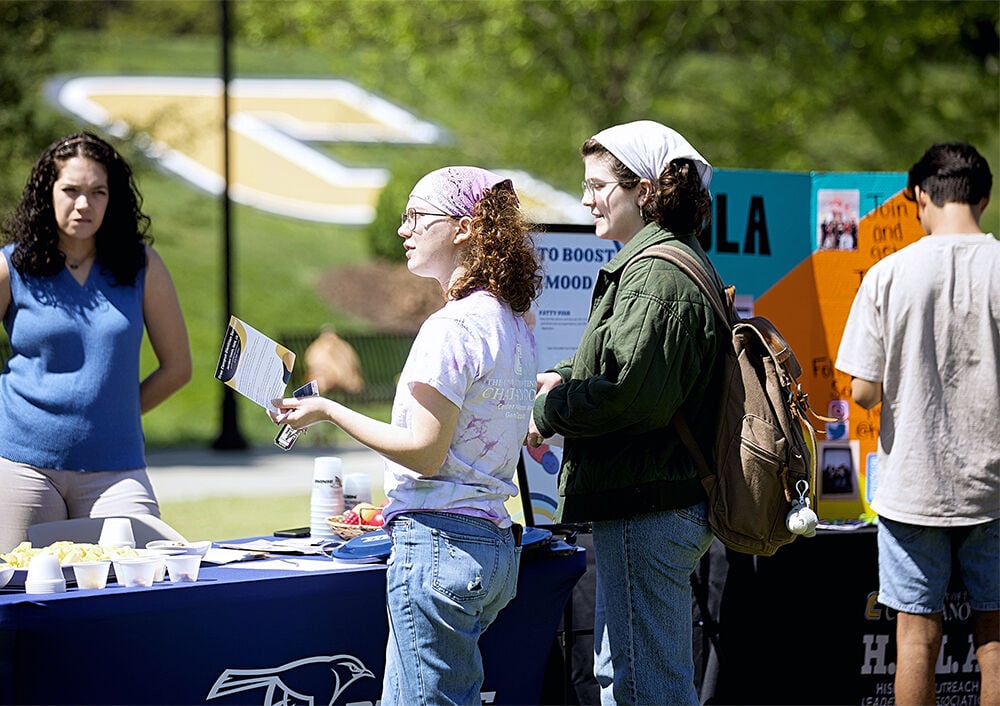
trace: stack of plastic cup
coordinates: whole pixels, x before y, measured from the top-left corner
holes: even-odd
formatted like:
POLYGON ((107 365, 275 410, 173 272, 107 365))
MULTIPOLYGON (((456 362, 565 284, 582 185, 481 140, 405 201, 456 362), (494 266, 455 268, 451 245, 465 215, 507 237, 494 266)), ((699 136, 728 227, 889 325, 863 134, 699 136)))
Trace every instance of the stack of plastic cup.
POLYGON ((44 594, 65 592, 67 587, 63 571, 57 556, 49 554, 41 554, 32 558, 28 569, 25 584, 26 593, 33 594, 44 594))
POLYGON ((341 459, 337 457, 317 457, 314 462, 314 477, 311 495, 310 518, 310 529, 312 541, 333 540, 338 539, 327 523, 327 518, 342 514, 345 508, 342 478, 342 468, 341 459))
POLYGON ((350 509, 359 503, 363 502, 372 503, 372 497, 371 480, 367 473, 353 473, 344 475, 343 487, 344 503, 346 509, 350 509))

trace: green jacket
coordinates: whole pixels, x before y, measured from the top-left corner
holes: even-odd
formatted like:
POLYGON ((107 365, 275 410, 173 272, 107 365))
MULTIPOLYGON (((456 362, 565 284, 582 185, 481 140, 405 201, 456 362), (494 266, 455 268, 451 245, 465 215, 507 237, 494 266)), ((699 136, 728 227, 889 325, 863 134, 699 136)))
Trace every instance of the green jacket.
POLYGON ((555 366, 564 383, 536 399, 533 414, 538 430, 546 437, 559 433, 565 437, 563 463, 560 471, 557 521, 568 522, 619 519, 645 512, 681 508, 695 503, 704 497, 693 460, 669 423, 676 410, 681 409, 702 448, 709 448, 720 376, 716 373, 720 341, 729 339, 698 286, 669 262, 651 257, 637 261, 621 279, 627 262, 648 246, 662 242, 685 249, 708 261, 695 236, 676 237, 652 223, 644 228, 598 273, 588 323, 574 357, 555 366))

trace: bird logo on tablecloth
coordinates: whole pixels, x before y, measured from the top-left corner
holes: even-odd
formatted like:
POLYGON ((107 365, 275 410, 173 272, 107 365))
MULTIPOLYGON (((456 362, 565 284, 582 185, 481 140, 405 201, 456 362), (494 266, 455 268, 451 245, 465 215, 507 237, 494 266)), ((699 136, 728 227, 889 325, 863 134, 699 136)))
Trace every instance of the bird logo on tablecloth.
POLYGON ((211 688, 206 700, 254 689, 265 689, 261 706, 305 706, 332 705, 351 684, 362 678, 374 678, 374 674, 355 656, 344 654, 332 656, 319 656, 300 659, 277 667, 257 669, 226 669, 218 678, 211 688), (315 673, 318 669, 332 676, 330 699, 325 700, 326 693, 320 694, 303 693, 303 687, 298 685, 325 683, 328 679, 315 673))

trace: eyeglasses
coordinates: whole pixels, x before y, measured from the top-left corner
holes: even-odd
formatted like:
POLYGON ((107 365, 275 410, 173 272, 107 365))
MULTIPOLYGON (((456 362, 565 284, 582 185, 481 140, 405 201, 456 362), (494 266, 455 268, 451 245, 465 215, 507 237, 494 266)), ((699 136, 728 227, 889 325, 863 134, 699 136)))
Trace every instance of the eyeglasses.
POLYGON ((411 231, 415 229, 417 224, 417 218, 420 216, 432 215, 447 218, 455 219, 456 217, 449 214, 430 212, 421 212, 414 209, 409 209, 401 214, 401 227, 405 226, 411 231))
POLYGON ((606 186, 622 184, 622 181, 603 181, 592 179, 588 179, 581 182, 581 187, 584 193, 592 199, 596 198, 596 192, 603 190, 606 186))

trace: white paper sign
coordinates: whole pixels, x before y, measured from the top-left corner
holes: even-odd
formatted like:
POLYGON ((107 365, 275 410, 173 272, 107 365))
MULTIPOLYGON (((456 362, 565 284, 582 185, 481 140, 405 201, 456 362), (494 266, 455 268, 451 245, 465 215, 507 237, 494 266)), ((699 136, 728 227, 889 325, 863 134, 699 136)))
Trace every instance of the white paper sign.
MULTIPOLYGON (((537 345, 540 372, 575 354, 587 322, 596 277, 599 269, 613 258, 622 247, 619 243, 598 239, 590 228, 547 226, 545 232, 535 235, 536 246, 544 271, 543 288, 529 315, 537 345)), ((522 490, 521 502, 530 506, 535 525, 551 523, 554 519, 557 503, 557 478, 562 459, 562 436, 556 435, 537 448, 526 447, 522 454, 528 488, 522 490)), ((514 521, 524 521, 524 516, 512 511, 514 521)))

